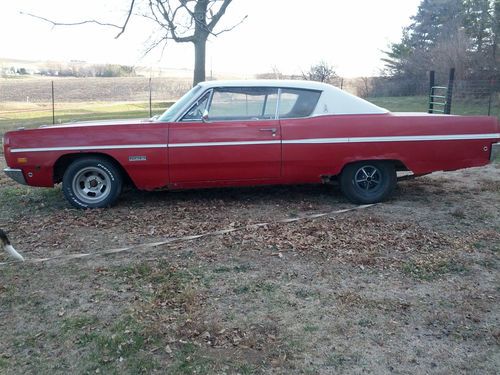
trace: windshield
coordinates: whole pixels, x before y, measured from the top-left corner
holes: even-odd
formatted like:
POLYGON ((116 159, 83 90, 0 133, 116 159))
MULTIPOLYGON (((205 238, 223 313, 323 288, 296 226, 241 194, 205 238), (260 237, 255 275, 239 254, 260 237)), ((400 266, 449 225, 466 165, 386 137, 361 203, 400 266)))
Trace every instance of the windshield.
POLYGON ((180 111, 198 94, 201 89, 200 84, 194 87, 183 96, 174 104, 168 109, 159 117, 158 121, 167 122, 171 122, 175 120, 178 116, 180 111))

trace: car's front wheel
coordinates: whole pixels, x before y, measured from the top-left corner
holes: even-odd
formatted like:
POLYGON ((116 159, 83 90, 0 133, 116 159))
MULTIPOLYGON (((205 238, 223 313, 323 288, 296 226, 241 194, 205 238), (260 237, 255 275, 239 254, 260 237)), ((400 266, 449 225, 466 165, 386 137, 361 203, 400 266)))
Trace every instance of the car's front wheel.
POLYGON ((352 202, 362 204, 368 204, 380 202, 388 198, 393 191, 395 187, 397 179, 394 164, 390 162, 380 161, 367 161, 365 162, 357 162, 346 166, 342 172, 340 179, 340 183, 341 189, 345 196, 352 202))
POLYGON ((103 158, 89 157, 75 160, 65 171, 63 178, 62 190, 67 200, 74 206, 78 208, 99 208, 108 207, 114 204, 120 195, 122 188, 122 177, 120 172, 113 163, 103 158))

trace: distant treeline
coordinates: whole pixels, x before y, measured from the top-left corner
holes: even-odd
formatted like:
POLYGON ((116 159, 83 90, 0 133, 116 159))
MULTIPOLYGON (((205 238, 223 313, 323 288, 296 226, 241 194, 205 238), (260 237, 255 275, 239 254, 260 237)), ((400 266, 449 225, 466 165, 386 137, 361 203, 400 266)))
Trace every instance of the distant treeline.
POLYGON ((46 76, 75 77, 129 77, 136 76, 135 67, 131 66, 114 64, 105 64, 101 65, 78 65, 54 68, 55 67, 44 68, 40 69, 39 74, 46 76))
POLYGON ((110 64, 88 64, 76 63, 74 64, 49 64, 36 69, 24 67, 8 66, 10 67, 0 67, 0 76, 6 76, 35 75, 61 77, 133 77, 137 76, 135 67, 126 65, 110 64))
POLYGON ((455 79, 470 82, 481 82, 498 81, 500 70, 500 0, 422 0, 416 15, 411 18, 412 22, 403 31, 400 41, 390 45, 383 60, 386 64, 385 77, 374 82, 370 95, 387 96, 425 94, 428 89, 426 83, 429 70, 435 70, 441 83, 445 82, 450 68, 456 68, 455 79))

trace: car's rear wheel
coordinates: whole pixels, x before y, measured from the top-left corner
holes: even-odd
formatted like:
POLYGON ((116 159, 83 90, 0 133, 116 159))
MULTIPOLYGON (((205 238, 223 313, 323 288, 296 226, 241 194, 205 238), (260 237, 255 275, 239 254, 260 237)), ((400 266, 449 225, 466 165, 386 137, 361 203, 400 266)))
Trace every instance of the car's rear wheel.
POLYGON ((74 206, 78 208, 99 208, 108 207, 114 204, 121 193, 123 180, 120 172, 113 163, 103 158, 89 157, 75 160, 66 170, 63 177, 63 181, 62 190, 67 200, 74 206))
POLYGON ((357 162, 346 166, 342 172, 340 179, 340 183, 341 189, 345 196, 352 202, 362 204, 368 204, 380 202, 388 198, 395 188, 397 178, 394 164, 390 162, 378 161, 368 161, 364 162, 357 162))

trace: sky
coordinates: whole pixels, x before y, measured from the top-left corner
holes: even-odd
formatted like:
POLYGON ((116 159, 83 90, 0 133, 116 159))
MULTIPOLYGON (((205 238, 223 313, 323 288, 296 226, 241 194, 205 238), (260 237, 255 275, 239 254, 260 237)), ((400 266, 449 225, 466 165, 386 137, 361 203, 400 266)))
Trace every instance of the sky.
MULTIPOLYGON (((231 31, 209 39, 207 46, 207 72, 230 74, 245 78, 277 69, 284 74, 299 74, 320 61, 324 61, 333 66, 338 74, 344 77, 371 76, 378 74, 383 65, 380 59, 390 43, 400 41, 402 29, 410 23, 410 17, 416 14, 420 0, 233 0, 219 24, 219 29, 229 28, 248 15, 243 23, 231 31)), ((92 63, 111 63, 191 70, 194 59, 194 49, 191 43, 178 44, 169 42, 162 54, 160 48, 144 57, 144 53, 149 40, 157 32, 154 26, 143 17, 136 16, 132 18, 125 34, 116 40, 117 29, 95 25, 56 27, 21 13, 31 13, 60 22, 75 22, 90 19, 119 24, 123 22, 130 0, 0 0, 0 57, 33 60, 50 60, 63 61, 80 60, 92 63)))

